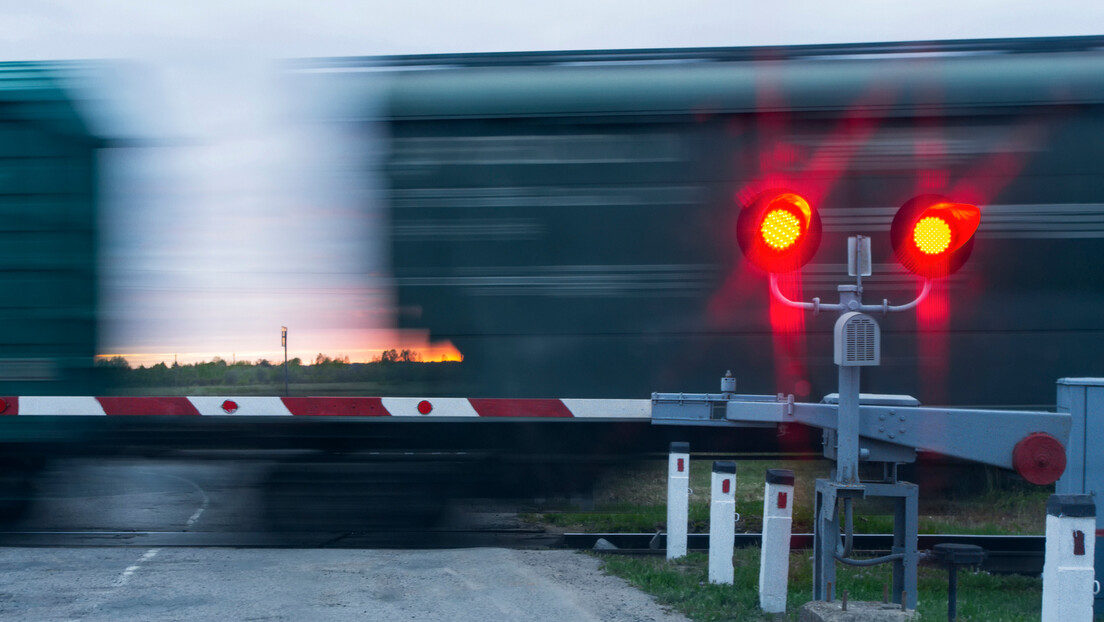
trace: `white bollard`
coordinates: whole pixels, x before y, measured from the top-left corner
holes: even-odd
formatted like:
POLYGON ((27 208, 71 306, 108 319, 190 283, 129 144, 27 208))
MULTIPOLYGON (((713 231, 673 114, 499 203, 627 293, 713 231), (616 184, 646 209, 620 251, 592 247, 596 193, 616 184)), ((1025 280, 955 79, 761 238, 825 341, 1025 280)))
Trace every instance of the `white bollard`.
POLYGON ((666 559, 671 560, 685 556, 687 552, 689 473, 689 444, 684 442, 674 442, 670 444, 668 481, 666 559))
POLYGON ((784 613, 786 608, 788 585, 788 569, 790 549, 794 484, 794 474, 792 470, 776 469, 769 469, 766 474, 763 518, 761 562, 759 580, 759 598, 760 608, 766 613, 784 613))
POLYGON ((1055 494, 1048 499, 1047 506, 1045 556, 1043 573, 1042 622, 1091 622, 1093 618, 1094 584, 1094 557, 1096 526, 1096 510, 1093 496, 1081 494, 1055 494))
POLYGON ((735 483, 736 463, 728 461, 714 461, 712 470, 709 551, 709 570, 708 575, 710 583, 730 584, 734 582, 733 556, 734 552, 735 506, 735 483))

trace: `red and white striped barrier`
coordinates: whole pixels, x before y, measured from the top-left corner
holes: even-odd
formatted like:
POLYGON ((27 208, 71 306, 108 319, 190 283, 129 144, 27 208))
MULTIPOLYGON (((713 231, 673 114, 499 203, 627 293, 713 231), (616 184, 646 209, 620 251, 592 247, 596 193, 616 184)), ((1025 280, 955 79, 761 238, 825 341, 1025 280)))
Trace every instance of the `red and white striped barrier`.
POLYGON ((343 397, 119 397, 21 396, 17 397, 0 397, 0 416, 198 416, 293 416, 447 418, 576 418, 589 419, 650 420, 651 400, 525 399, 343 397))

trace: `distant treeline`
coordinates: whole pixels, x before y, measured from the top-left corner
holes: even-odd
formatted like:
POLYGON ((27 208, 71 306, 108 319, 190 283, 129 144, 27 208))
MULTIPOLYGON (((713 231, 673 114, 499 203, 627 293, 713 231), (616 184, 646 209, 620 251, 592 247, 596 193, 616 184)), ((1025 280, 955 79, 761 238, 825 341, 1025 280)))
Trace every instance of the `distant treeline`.
MULTIPOLYGON (((285 372, 283 361, 272 362, 266 359, 229 362, 218 357, 209 362, 167 365, 163 362, 150 366, 131 367, 123 356, 97 360, 96 365, 105 381, 119 387, 213 386, 217 385, 240 386, 284 384, 285 372)), ((312 363, 304 364, 300 358, 289 359, 287 367, 288 380, 292 383, 329 383, 384 382, 401 379, 405 381, 416 380, 421 376, 432 377, 440 373, 440 367, 458 367, 458 362, 439 362, 423 363, 419 354, 410 350, 388 350, 372 363, 352 363, 346 355, 333 358, 319 353, 312 363)))

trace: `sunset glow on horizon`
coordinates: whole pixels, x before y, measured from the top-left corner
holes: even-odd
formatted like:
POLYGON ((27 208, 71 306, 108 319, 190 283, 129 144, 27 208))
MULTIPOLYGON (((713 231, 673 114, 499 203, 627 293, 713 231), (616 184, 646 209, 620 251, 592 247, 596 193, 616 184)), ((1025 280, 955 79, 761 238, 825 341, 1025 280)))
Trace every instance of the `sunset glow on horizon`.
MULTIPOLYGON (((383 352, 390 350, 410 350, 421 356, 421 362, 461 362, 464 356, 449 340, 429 341, 423 337, 419 340, 407 335, 389 342, 362 343, 352 347, 346 341, 344 347, 337 343, 327 346, 328 342, 318 341, 318 347, 289 347, 287 355, 289 360, 298 358, 306 365, 312 364, 319 354, 334 359, 349 358, 350 363, 367 363, 379 360, 383 352)), ((122 356, 133 369, 142 366, 149 367, 162 363, 170 366, 175 362, 182 365, 210 362, 220 359, 232 364, 236 362, 254 362, 266 360, 273 364, 282 364, 284 357, 283 349, 267 349, 243 350, 228 352, 206 351, 170 352, 108 352, 95 355, 98 360, 106 360, 122 356)))

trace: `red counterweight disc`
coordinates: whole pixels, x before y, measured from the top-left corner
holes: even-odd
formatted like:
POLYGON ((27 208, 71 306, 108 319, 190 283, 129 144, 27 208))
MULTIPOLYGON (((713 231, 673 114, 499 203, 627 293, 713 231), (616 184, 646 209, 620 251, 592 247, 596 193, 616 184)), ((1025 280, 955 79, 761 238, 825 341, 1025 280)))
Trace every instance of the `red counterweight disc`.
POLYGON ((1066 456, 1064 448, 1058 440, 1046 433, 1038 432, 1027 435, 1017 443, 1013 451, 1013 469, 1028 481, 1037 485, 1047 485, 1056 482, 1064 471, 1066 466, 1066 456))

